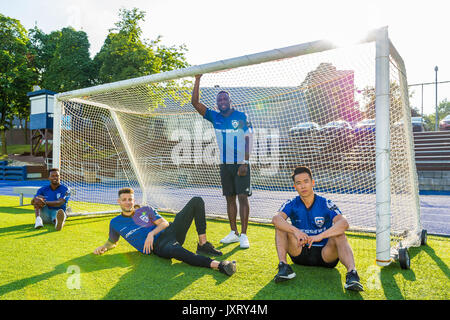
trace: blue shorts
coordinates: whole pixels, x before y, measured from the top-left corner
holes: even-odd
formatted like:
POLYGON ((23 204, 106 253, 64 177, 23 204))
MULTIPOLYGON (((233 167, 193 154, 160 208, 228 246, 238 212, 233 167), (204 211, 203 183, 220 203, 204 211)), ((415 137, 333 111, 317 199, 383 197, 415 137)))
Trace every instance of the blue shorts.
POLYGON ((56 219, 56 215, 59 209, 54 209, 47 207, 49 206, 44 206, 44 207, 40 209, 40 215, 42 219, 44 224, 55 224, 56 219))

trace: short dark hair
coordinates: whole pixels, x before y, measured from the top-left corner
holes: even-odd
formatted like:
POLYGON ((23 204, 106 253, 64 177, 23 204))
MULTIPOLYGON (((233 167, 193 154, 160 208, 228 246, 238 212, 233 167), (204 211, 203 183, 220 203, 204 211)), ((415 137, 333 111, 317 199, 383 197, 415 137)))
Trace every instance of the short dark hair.
POLYGON ((126 188, 121 188, 118 192, 118 193, 119 198, 121 194, 134 194, 134 190, 132 188, 124 187, 126 188))
POLYGON ((307 173, 310 177, 312 180, 312 175, 311 171, 308 167, 304 166, 297 166, 294 170, 291 176, 293 181, 295 182, 295 176, 302 173, 307 173))
POLYGON ((230 96, 229 92, 225 91, 221 90, 223 91, 218 92, 216 96, 216 97, 220 95, 221 94, 227 94, 229 98, 230 96))
POLYGON ((59 168, 52 168, 48 170, 48 175, 52 174, 50 173, 55 171, 59 173, 59 168))

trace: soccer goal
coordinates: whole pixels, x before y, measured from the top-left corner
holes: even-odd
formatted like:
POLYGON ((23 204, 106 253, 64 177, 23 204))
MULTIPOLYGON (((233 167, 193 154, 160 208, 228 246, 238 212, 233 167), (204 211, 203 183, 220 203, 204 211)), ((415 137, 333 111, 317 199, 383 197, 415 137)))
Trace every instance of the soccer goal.
POLYGON ((406 73, 404 63, 389 39, 387 27, 373 31, 359 43, 341 48, 328 41, 321 40, 186 68, 59 94, 55 96, 53 165, 60 168, 62 180, 77 192, 71 199, 74 214, 104 213, 117 210, 117 190, 122 187, 134 187, 137 203, 150 205, 162 211, 178 212, 192 196, 200 196, 205 200, 207 213, 211 217, 226 217, 226 203, 222 194, 219 171, 219 153, 213 127, 198 114, 190 103, 195 74, 201 74, 200 101, 211 108, 216 108, 216 94, 223 90, 229 92, 234 109, 245 111, 253 126, 253 147, 250 160, 252 192, 250 199, 250 220, 269 222, 282 203, 296 195, 290 176, 296 165, 306 165, 312 169, 316 192, 334 201, 347 218, 353 230, 376 236, 376 257, 378 265, 386 265, 398 258, 409 269, 408 247, 419 245, 423 242, 406 73))

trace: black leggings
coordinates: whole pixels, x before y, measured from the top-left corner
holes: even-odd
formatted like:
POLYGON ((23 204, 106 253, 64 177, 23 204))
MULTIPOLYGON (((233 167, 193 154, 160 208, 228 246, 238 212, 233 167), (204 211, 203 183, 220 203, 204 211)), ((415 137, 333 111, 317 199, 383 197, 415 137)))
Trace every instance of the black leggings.
POLYGON ((182 247, 185 241, 186 235, 194 219, 198 235, 206 233, 206 228, 205 207, 203 199, 200 197, 193 197, 186 205, 176 216, 173 222, 162 233, 154 243, 154 253, 161 257, 169 259, 174 258, 194 266, 206 267, 209 268, 211 263, 213 260, 211 258, 195 254, 182 247))

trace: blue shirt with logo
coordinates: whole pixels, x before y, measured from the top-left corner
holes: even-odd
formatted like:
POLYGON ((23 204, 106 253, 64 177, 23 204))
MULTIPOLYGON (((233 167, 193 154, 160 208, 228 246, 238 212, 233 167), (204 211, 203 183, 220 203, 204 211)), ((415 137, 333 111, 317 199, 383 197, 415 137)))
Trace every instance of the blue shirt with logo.
POLYGON ((252 124, 249 122, 245 113, 235 110, 227 117, 225 117, 219 112, 208 108, 204 116, 205 119, 211 122, 215 130, 215 132, 220 154, 220 161, 224 164, 233 164, 242 163, 245 158, 245 137, 249 136, 251 144, 252 124))
MULTIPOLYGON (((144 244, 149 233, 158 226, 154 222, 162 217, 158 213, 153 207, 145 206, 135 210, 134 214, 128 217, 123 215, 120 215, 112 219, 110 223, 109 241, 113 243, 117 242, 121 236, 131 245, 139 251, 143 253, 144 244)), ((160 236, 162 232, 160 232, 154 236, 154 242, 160 236)))
MULTIPOLYGON (((323 232, 332 227, 332 222, 335 216, 343 214, 331 200, 329 200, 316 194, 314 196, 314 201, 310 208, 307 208, 299 196, 285 202, 278 211, 283 212, 290 218, 292 224, 303 232, 310 236, 315 236, 323 232)), ((317 246, 324 247, 329 239, 324 239, 321 241, 313 244, 313 246, 317 246)))
POLYGON ((52 189, 50 185, 43 186, 39 188, 35 196, 40 196, 45 198, 45 201, 57 201, 63 198, 65 200, 64 204, 59 207, 54 207, 48 206, 49 209, 52 209, 57 210, 62 209, 66 212, 66 207, 68 200, 69 202, 70 194, 70 189, 66 186, 62 184, 61 184, 54 190, 52 189))

